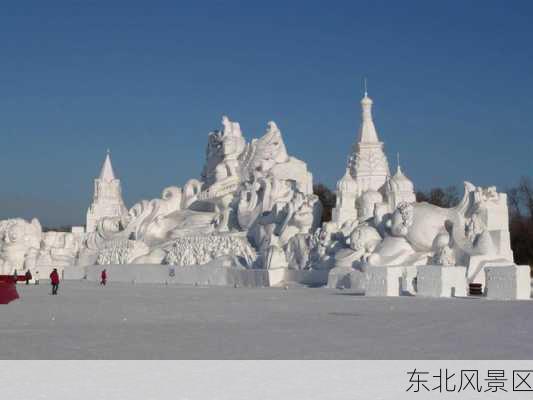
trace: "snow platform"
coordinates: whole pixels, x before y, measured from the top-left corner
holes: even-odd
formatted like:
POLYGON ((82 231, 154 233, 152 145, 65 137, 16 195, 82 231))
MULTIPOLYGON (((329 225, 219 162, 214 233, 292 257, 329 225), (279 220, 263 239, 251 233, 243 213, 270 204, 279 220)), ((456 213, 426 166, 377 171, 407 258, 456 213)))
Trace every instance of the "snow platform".
POLYGON ((463 297, 467 296, 467 290, 466 267, 460 266, 419 266, 417 269, 417 295, 428 297, 463 297))
POLYGON ((511 265, 507 266, 497 266, 485 267, 486 281, 486 287, 485 292, 487 298, 499 300, 523 300, 530 299, 531 295, 531 286, 530 267, 527 265, 511 265))
POLYGON ((180 266, 145 264, 130 264, 126 265, 96 265, 85 267, 85 273, 81 274, 78 270, 69 275, 76 279, 82 279, 82 275, 89 281, 100 281, 101 270, 106 269, 108 282, 145 283, 180 284, 200 286, 262 287, 271 287, 282 286, 288 283, 295 283, 312 286, 321 286, 327 283, 327 271, 275 269, 268 270, 262 269, 250 269, 212 265, 192 266, 180 266))

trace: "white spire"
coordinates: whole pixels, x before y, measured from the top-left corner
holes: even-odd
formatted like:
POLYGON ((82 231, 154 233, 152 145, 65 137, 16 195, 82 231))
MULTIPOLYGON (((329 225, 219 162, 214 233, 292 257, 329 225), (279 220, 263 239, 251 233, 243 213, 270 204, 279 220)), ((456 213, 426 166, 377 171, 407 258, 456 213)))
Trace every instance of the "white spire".
POLYGON ((99 178, 100 179, 106 182, 110 182, 114 180, 115 179, 115 175, 113 169, 110 156, 110 151, 111 150, 107 149, 106 157, 102 166, 99 178))
POLYGON ((402 173, 401 169, 400 160, 400 154, 401 153, 397 152, 397 174, 400 173, 400 174, 402 173))
POLYGON ((102 166, 99 177, 94 180, 94 189, 93 200, 87 212, 86 227, 86 232, 91 232, 95 231, 98 221, 105 217, 120 217, 128 213, 122 198, 121 184, 119 179, 116 178, 113 169, 109 150, 107 150, 105 159, 102 166))
MULTIPOLYGON (((401 169, 400 162, 400 157, 398 152, 397 155, 397 170, 394 176, 390 178, 389 183, 389 192, 402 192, 402 200, 409 202, 414 202, 414 185, 410 179, 405 175, 401 169)), ((397 200, 391 199, 394 203, 394 208, 400 200, 396 199, 397 200)))
POLYGON ((339 228, 346 222, 358 218, 357 211, 357 202, 364 193, 371 192, 375 193, 381 190, 390 178, 390 171, 387 159, 383 149, 383 143, 379 141, 373 122, 371 113, 372 101, 368 96, 367 79, 363 81, 364 96, 361 101, 362 111, 362 122, 360 128, 358 141, 354 145, 348 159, 347 169, 344 175, 337 183, 337 202, 333 211, 332 220, 339 228))
POLYGON ((364 83, 364 96, 361 101, 362 111, 362 122, 359 137, 359 143, 379 143, 379 139, 373 122, 372 115, 372 107, 373 101, 368 95, 366 77, 364 83))

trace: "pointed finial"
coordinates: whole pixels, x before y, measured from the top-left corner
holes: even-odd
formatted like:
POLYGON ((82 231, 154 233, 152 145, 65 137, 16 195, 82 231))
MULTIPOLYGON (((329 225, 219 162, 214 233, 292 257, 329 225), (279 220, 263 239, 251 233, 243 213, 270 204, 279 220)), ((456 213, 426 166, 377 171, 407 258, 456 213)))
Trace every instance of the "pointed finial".
POLYGON ((401 153, 397 152, 397 171, 400 172, 401 172, 400 158, 400 154, 401 153))
POLYGON ((109 147, 106 151, 106 156, 103 163, 99 177, 99 179, 101 179, 107 182, 110 182, 115 179, 115 177, 113 169, 111 162, 110 151, 109 147))
POLYGON ((367 79, 365 76, 364 81, 364 97, 368 97, 367 84, 367 79))

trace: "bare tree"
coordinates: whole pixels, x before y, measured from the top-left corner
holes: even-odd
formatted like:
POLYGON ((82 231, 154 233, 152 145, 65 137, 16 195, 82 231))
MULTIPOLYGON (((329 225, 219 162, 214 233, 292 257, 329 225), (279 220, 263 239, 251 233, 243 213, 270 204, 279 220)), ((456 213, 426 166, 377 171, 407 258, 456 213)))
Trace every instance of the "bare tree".
POLYGON ((521 264, 528 264, 533 267, 533 185, 530 178, 522 177, 517 186, 507 191, 508 196, 510 225, 511 247, 512 247, 516 263, 521 264))
POLYGON ((518 188, 519 195, 521 199, 522 205, 525 211, 530 218, 533 218, 533 185, 530 178, 526 177, 522 177, 519 183, 518 188))
POLYGON ((444 188, 433 188, 426 192, 422 191, 418 191, 416 194, 416 198, 418 202, 427 202, 434 205, 447 208, 452 207, 458 204, 460 200, 459 192, 457 186, 451 186, 444 188))
POLYGON ((327 186, 321 183, 313 185, 313 190, 314 194, 318 196, 323 208, 321 224, 322 223, 331 221, 332 217, 332 211, 335 206, 336 202, 336 196, 335 192, 331 191, 327 186))

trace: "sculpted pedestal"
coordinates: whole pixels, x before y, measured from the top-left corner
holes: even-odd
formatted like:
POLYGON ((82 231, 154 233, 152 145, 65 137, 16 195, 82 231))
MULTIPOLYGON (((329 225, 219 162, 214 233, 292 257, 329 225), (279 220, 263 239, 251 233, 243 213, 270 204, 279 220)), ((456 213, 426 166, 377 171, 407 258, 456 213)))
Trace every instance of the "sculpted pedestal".
POLYGON ((417 295, 429 297, 466 297, 468 293, 466 275, 466 267, 456 266, 419 266, 417 276, 417 295))
POLYGON ((485 290, 487 298, 498 300, 526 300, 531 298, 531 279, 530 275, 531 271, 529 265, 510 265, 508 266, 501 266, 485 267, 486 279, 486 288, 485 290))

